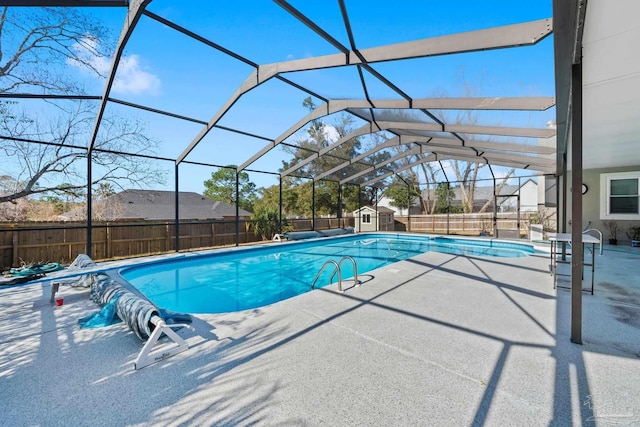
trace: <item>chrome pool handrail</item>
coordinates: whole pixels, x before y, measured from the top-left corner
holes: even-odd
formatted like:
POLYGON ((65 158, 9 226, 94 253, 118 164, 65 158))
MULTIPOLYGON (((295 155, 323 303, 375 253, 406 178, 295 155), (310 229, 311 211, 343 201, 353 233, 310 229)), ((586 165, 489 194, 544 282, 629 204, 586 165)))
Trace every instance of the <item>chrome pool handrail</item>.
MULTIPOLYGON (((350 256, 343 256, 339 262, 338 265, 340 273, 341 273, 342 264, 346 261, 349 260, 352 262, 354 271, 354 276, 353 278, 355 286, 359 286, 360 284, 358 280, 357 264, 354 258, 350 256)), ((342 287, 340 282, 339 284, 339 289, 341 293, 342 291, 342 287)), ((335 273, 331 276, 330 281, 332 280, 335 273)))
POLYGON ((342 276, 341 267, 344 261, 350 260, 353 264, 354 272, 354 280, 355 286, 359 286, 358 276, 357 269, 357 264, 354 258, 350 256, 343 256, 339 262, 332 260, 327 260, 323 265, 317 274, 313 281, 311 285, 311 290, 315 289, 315 285, 317 281, 325 269, 328 265, 332 265, 336 268, 329 280, 330 284, 332 280, 336 273, 338 274, 338 288, 339 292, 343 292, 342 283, 342 276))
MULTIPOLYGON (((312 282, 311 287, 312 290, 315 289, 315 284, 318 279, 322 273, 328 265, 333 265, 335 266, 335 270, 338 274, 339 288, 340 291, 342 291, 340 266, 339 265, 336 261, 332 260, 327 260, 323 265, 312 282)), ((335 274, 335 271, 334 273, 330 278, 330 282, 331 280, 335 274)))

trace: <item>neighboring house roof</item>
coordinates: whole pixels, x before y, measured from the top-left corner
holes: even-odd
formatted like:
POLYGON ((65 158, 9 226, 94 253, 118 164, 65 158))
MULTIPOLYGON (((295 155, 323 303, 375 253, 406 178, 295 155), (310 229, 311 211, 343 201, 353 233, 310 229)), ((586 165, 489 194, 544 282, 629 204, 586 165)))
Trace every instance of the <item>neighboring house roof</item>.
MULTIPOLYGON (((493 186, 476 186, 474 192, 474 198, 476 203, 481 200, 485 201, 493 199, 493 186)), ((515 195, 518 193, 518 189, 524 187, 528 182, 532 182, 533 184, 537 186, 536 182, 528 179, 520 185, 505 185, 500 188, 498 195, 505 196, 515 195)), ((461 194, 460 189, 456 187, 454 190, 455 195, 453 201, 455 203, 461 203, 461 194)))
MULTIPOLYGON (((158 220, 170 220, 175 219, 175 193, 171 191, 145 190, 125 190, 95 204, 97 209, 104 212, 97 212, 98 216, 107 219, 135 219, 158 220)), ((212 200, 195 192, 179 192, 179 219, 222 219, 236 216, 236 210, 235 206, 224 202, 212 200)), ((65 219, 73 219, 84 215, 84 208, 72 210, 60 216, 65 219)), ((239 217, 250 217, 252 213, 240 208, 239 217)))
MULTIPOLYGON (((396 212, 392 209, 382 206, 378 206, 377 208, 377 212, 388 213, 393 213, 396 212)), ((369 206, 365 206, 353 212, 355 214, 363 210, 368 210, 374 212, 376 212, 376 208, 369 206)))

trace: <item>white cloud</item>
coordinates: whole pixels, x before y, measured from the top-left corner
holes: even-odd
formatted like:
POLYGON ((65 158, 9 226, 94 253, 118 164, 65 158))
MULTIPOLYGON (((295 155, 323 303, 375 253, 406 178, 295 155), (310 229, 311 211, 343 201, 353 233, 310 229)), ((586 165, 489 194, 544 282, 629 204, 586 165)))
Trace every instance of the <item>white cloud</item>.
POLYGON ((138 55, 131 55, 126 57, 121 58, 113 88, 114 92, 139 94, 144 93, 149 93, 153 94, 158 93, 160 86, 160 79, 153 74, 143 70, 140 65, 138 55))
POLYGON ((330 142, 335 142, 339 140, 340 136, 336 128, 330 125, 324 123, 323 128, 323 133, 326 139, 330 142))
MULTIPOLYGON (((161 83, 159 78, 155 75, 143 69, 139 55, 130 55, 121 57, 120 61, 112 89, 113 92, 123 94, 157 94, 160 88, 161 83)), ((109 73, 111 63, 111 59, 99 55, 96 47, 97 41, 91 37, 86 37, 80 42, 75 44, 73 48, 79 60, 67 59, 68 64, 96 77, 96 72, 103 76, 109 73)))

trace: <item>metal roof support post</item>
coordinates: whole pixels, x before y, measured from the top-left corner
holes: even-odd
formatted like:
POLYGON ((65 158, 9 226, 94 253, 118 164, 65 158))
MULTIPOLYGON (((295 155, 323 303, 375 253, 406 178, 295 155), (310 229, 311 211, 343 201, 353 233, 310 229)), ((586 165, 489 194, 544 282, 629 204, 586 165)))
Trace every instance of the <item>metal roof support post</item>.
POLYGON ((582 100, 582 62, 572 64, 572 89, 571 93, 572 101, 571 121, 572 185, 572 216, 571 239, 572 248, 571 261, 571 342, 582 345, 582 287, 583 265, 582 220, 582 194, 580 190, 582 185, 582 100))
POLYGON ((89 148, 87 151, 87 207, 86 246, 86 253, 90 258, 92 255, 92 190, 92 152, 89 148))
POLYGON ((179 238, 180 234, 179 211, 179 163, 176 163, 174 169, 175 173, 175 177, 174 181, 175 181, 174 197, 175 209, 175 220, 174 224, 175 230, 175 252, 180 252, 180 240, 179 238))
POLYGON ((239 187, 239 173, 236 168, 235 196, 236 194, 235 201, 236 214, 235 221, 235 245, 239 247, 239 204, 240 200, 239 187))
POLYGON ((337 210, 338 228, 342 227, 341 226, 342 218, 342 188, 341 184, 338 184, 338 199, 337 210))
MULTIPOLYGON (((567 194, 568 190, 567 179, 567 172, 568 168, 567 161, 567 155, 565 152, 562 157, 563 157, 562 176, 562 208, 561 206, 562 218, 561 227, 560 229, 562 233, 566 233, 567 229, 567 194)), ((562 260, 566 260, 566 244, 564 241, 562 244, 562 260)))
POLYGON ((362 196, 361 191, 362 187, 358 186, 359 187, 358 198, 358 216, 357 220, 358 222, 357 232, 361 232, 361 221, 362 211, 361 213, 362 205, 362 196))
POLYGON ((450 188, 450 184, 447 180, 446 187, 447 194, 446 192, 447 207, 446 212, 447 210, 447 229, 446 231, 448 236, 450 233, 450 201, 449 194, 450 188))
POLYGON ((497 213, 497 204, 496 185, 496 181, 494 176, 493 183, 494 194, 493 207, 493 221, 494 237, 498 238, 498 230, 497 225, 498 227, 497 220, 498 222, 497 213))
POLYGON ((279 179, 279 213, 278 234, 282 234, 282 216, 283 211, 282 196, 283 192, 282 185, 282 176, 280 176, 279 179))
POLYGON ((517 206, 517 219, 516 217, 517 223, 517 231, 518 239, 520 236, 520 231, 521 227, 520 220, 521 198, 520 200, 521 190, 521 179, 522 178, 518 177, 518 185, 517 206))
POLYGON ((315 231, 315 218, 316 214, 315 209, 315 180, 312 180, 312 230, 315 231))
POLYGON ((376 215, 375 216, 376 220, 376 224, 375 227, 376 231, 380 231, 379 228, 379 222, 378 203, 379 202, 378 195, 378 187, 374 187, 375 195, 375 211, 376 215))
POLYGON ((411 184, 407 183, 407 199, 408 204, 407 211, 407 231, 410 231, 410 210, 412 199, 411 194, 410 185, 411 184))
MULTIPOLYGON (((495 175, 490 164, 487 164, 491 173, 493 180, 493 235, 494 237, 498 237, 497 226, 497 205, 496 184, 496 180, 495 175)), ((473 200, 472 202, 472 207, 473 205, 473 200)))

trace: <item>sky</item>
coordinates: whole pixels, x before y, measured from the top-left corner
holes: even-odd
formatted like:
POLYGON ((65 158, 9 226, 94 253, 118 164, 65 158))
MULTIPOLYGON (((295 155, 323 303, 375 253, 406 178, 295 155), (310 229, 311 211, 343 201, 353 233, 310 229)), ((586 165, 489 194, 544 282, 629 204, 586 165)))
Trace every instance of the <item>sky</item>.
MULTIPOLYGON (((250 66, 143 15, 125 49, 111 93, 112 97, 208 122, 222 108, 253 70, 250 66)), ((414 98, 443 96, 554 96, 552 36, 534 46, 373 64, 376 70, 414 98)), ((235 2, 203 0, 184 2, 153 0, 148 10, 256 63, 265 64, 337 53, 336 49, 274 2, 265 0, 235 2)), ((468 1, 397 0, 393 2, 377 0, 345 0, 356 47, 360 49, 552 17, 552 0, 504 0, 468 1)), ((309 112, 301 105, 307 94, 274 78, 242 96, 220 120, 219 125, 274 139, 309 112)), ((148 123, 149 134, 160 142, 156 155, 176 159, 203 129, 202 125, 109 103, 105 112, 136 116, 148 123)), ((264 140, 213 128, 185 160, 218 165, 242 164, 268 143, 264 140)), ((283 76, 326 97, 364 99, 356 68, 352 66, 287 74, 283 76)), ((290 3, 345 46, 350 45, 337 1, 298 1, 290 3)), ((539 113, 477 113, 478 124, 542 127, 555 118, 555 109, 539 113)), ((204 182, 214 170, 210 167, 181 164, 179 190, 202 192, 204 182)), ((126 16, 125 8, 96 8, 84 8, 111 29, 114 45, 126 16)), ((275 172, 289 156, 279 148, 275 148, 251 165, 249 169, 275 172)), ((102 95, 105 82, 72 62, 67 70, 85 84, 89 93, 102 95)), ((369 75, 364 75, 372 99, 399 98, 396 94, 369 75)), ((85 49, 78 46, 78 53, 103 72, 109 69, 110 62, 93 56, 85 49)), ((277 177, 250 171, 250 179, 260 186, 277 185, 277 177)), ((167 170, 167 182, 156 189, 173 190, 173 163, 160 161, 157 166, 167 170)), ((303 129, 287 141, 294 143, 305 135, 303 129)), ((327 135, 335 139, 335 132, 328 126, 327 135)), ((354 128, 365 123, 356 119, 354 128)))

